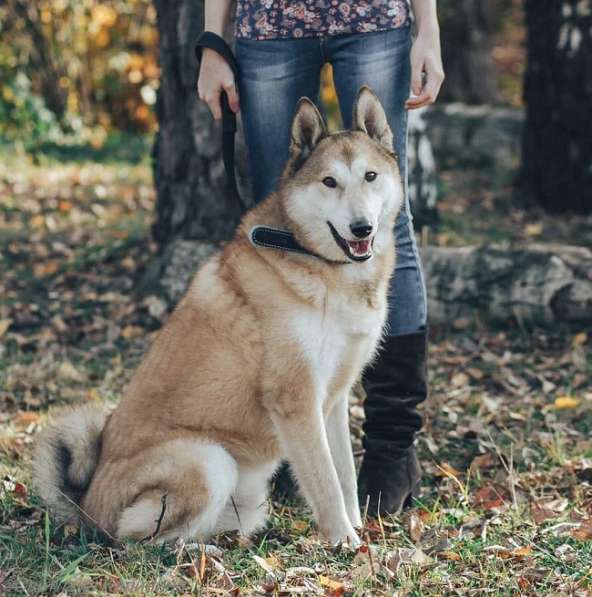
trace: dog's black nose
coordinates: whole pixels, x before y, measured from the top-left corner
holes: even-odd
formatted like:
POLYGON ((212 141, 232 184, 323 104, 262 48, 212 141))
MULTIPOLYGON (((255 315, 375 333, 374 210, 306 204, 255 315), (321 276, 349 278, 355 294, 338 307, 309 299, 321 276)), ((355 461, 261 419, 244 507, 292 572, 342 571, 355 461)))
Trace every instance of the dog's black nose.
POLYGON ((372 224, 366 218, 362 218, 354 221, 350 224, 350 229, 353 234, 358 238, 362 239, 370 235, 373 229, 372 224))

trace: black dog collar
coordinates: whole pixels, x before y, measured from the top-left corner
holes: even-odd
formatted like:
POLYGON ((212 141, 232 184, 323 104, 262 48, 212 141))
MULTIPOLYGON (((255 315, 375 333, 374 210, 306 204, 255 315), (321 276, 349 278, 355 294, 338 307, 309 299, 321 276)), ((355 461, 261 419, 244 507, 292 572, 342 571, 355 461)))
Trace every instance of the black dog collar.
POLYGON ((312 256, 334 265, 343 265, 351 263, 351 261, 338 261, 330 260, 309 250, 301 245, 296 239, 293 233, 287 230, 260 225, 252 228, 249 234, 249 238, 252 244, 256 246, 281 250, 312 256))

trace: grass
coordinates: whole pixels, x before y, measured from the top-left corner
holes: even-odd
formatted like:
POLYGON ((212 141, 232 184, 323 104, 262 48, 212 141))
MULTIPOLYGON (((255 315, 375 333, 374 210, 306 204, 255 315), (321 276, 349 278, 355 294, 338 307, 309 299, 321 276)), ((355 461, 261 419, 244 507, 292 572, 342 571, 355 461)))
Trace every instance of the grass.
MULTIPOLYGON (((107 544, 88 530, 57 525, 38 498, 30 479, 30 449, 49 412, 63 405, 98 399, 117 400, 151 338, 167 315, 151 308, 159 297, 138 297, 134 289, 156 251, 148 236, 154 200, 147 157, 99 163, 95 153, 72 163, 49 152, 32 160, 25 155, 11 155, 11 169, 0 173, 0 544, 0 593, 8 595, 91 594, 173 595, 268 594, 382 595, 507 594, 589 594, 592 590, 592 338, 588 330, 507 327, 493 330, 473 321, 432 330, 430 380, 432 395, 425 408, 426 424, 417 444, 426 475, 420 498, 403 515, 365 522, 366 547, 357 552, 328 546, 320 541, 306 507, 300 502, 285 504, 269 501, 270 525, 250 541, 230 535, 218 537, 209 545, 107 544)), ((453 177, 443 206, 444 224, 434 237, 437 242, 459 244, 497 238, 504 227, 508 240, 532 238, 523 232, 527 214, 515 214, 507 227, 508 212, 515 210, 501 194, 492 199, 467 188, 453 177), (471 214, 470 222, 454 225, 466 207, 471 214)), ((351 402, 352 437, 357 454, 360 450, 362 408, 358 397, 351 402)), ((555 226, 568 239, 570 224, 578 231, 581 221, 559 220, 555 226)))

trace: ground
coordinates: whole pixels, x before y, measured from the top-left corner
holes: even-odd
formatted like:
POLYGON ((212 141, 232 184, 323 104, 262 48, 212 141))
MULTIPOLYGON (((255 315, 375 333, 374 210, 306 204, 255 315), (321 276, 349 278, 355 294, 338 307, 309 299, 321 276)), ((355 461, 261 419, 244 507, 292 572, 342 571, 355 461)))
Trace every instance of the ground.
MULTIPOLYGON (((0 416, 0 594, 78 594, 101 593, 161 594, 394 594, 589 594, 592 590, 592 334, 587 329, 495 328, 463 320, 431 331, 431 398, 425 410, 427 424, 417 443, 426 474, 421 496, 404 515, 367 522, 363 534, 367 544, 357 552, 320 543, 305 506, 270 503, 270 525, 250 541, 231 536, 217 538, 212 545, 108 545, 88 531, 57 525, 37 497, 30 478, 30 449, 49 411, 62 405, 95 400, 116 400, 151 338, 166 318, 170 304, 137 286, 157 250, 148 238, 154 200, 145 143, 115 140, 109 151, 49 149, 33 158, 8 147, 2 148, 0 178, 0 416)), ((430 243, 457 244, 487 240, 561 240, 591 245, 589 220, 555 219, 516 207, 507 187, 484 193, 466 185, 477 176, 445 174, 448 196, 443 205, 441 227, 427 236, 430 243)), ((351 407, 353 440, 359 449, 361 404, 354 398, 351 407)))

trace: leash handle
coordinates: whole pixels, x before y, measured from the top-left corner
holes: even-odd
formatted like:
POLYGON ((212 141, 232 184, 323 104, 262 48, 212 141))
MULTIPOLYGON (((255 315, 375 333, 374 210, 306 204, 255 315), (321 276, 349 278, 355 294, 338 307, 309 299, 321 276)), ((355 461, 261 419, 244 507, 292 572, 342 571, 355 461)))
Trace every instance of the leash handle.
MULTIPOLYGON (((230 107, 227 93, 222 89, 220 98, 222 115, 222 154, 226 175, 227 186, 229 191, 235 198, 242 212, 247 211, 248 207, 239 192, 235 172, 235 138, 237 127, 237 120, 236 115, 230 107)), ((238 64, 231 48, 221 36, 209 31, 203 31, 197 39, 195 47, 195 54, 201 69, 202 52, 205 48, 213 50, 225 60, 232 71, 236 82, 238 82, 239 74, 238 64)))

